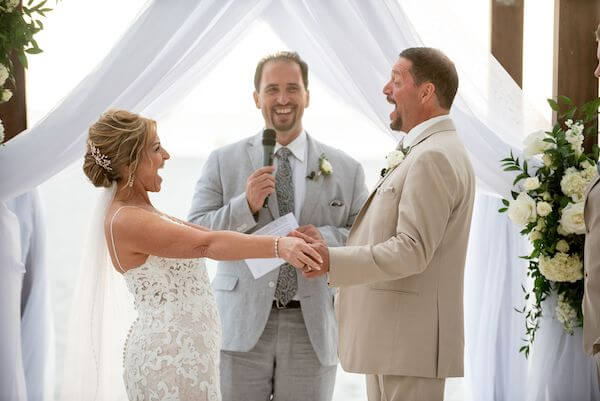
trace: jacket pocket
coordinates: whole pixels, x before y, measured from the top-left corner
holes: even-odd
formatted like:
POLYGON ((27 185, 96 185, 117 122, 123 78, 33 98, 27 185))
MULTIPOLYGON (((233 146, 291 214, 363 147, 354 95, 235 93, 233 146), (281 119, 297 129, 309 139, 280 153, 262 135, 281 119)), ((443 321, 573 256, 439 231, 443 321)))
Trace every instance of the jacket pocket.
POLYGON ((238 276, 222 275, 216 275, 212 283, 213 289, 216 290, 226 291, 230 291, 234 290, 238 281, 238 276))

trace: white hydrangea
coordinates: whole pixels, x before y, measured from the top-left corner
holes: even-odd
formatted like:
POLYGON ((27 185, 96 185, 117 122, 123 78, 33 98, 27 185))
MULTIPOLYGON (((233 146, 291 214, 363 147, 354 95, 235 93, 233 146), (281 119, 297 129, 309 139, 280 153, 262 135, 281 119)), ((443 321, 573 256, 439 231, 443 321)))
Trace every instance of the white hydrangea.
POLYGON ((6 0, 6 4, 5 7, 7 11, 8 12, 12 12, 19 4, 19 0, 6 0))
POLYGON ((8 89, 4 89, 2 92, 0 100, 3 102, 7 102, 11 99, 12 95, 12 92, 8 89))
POLYGON ((583 278, 583 266, 578 254, 571 255, 561 252, 557 252, 553 257, 541 256, 539 260, 539 267, 541 274, 549 280, 557 282, 575 282, 583 278))
POLYGON ((1 119, 0 122, 0 144, 4 142, 5 134, 5 130, 1 119))
POLYGON ((3 64, 0 63, 0 86, 4 85, 9 76, 9 72, 7 67, 3 64))
POLYGON ((516 200, 510 202, 508 209, 508 215, 511 220, 516 224, 520 226, 524 226, 529 222, 535 221, 537 217, 536 206, 535 201, 525 192, 521 192, 518 196, 516 200))
POLYGON ((598 173, 598 171, 596 167, 596 165, 591 165, 586 161, 581 164, 585 163, 589 164, 580 172, 582 179, 586 182, 586 186, 595 178, 598 173))
POLYGON ((526 179, 525 178, 523 186, 525 190, 530 191, 538 189, 541 185, 538 177, 530 177, 526 179))
POLYGON ((572 335, 574 331, 574 328, 578 326, 578 321, 577 312, 567 301, 564 296, 564 294, 559 294, 558 301, 555 310, 555 314, 556 318, 564 327, 567 332, 572 335))
POLYGON ((570 203, 563 209, 562 209, 559 228, 561 226, 566 233, 581 234, 585 234, 584 207, 584 202, 578 202, 576 203, 570 203))
POLYGON ((568 252, 570 248, 567 242, 567 241, 561 239, 561 240, 558 241, 556 245, 556 250, 560 252, 566 253, 568 252))
POLYGON ((544 138, 550 138, 543 130, 539 130, 532 133, 525 138, 524 143, 524 148, 523 152, 525 157, 529 158, 535 155, 540 154, 556 145, 548 142, 544 142, 544 138))
POLYGON ((548 215, 552 212, 552 207, 550 203, 543 201, 541 201, 537 203, 536 209, 537 213, 539 216, 544 217, 548 215))
POLYGON ((573 201, 578 202, 583 199, 584 192, 587 185, 589 181, 583 178, 579 171, 575 167, 571 167, 566 170, 564 175, 561 180, 561 189, 564 194, 572 198, 573 201))

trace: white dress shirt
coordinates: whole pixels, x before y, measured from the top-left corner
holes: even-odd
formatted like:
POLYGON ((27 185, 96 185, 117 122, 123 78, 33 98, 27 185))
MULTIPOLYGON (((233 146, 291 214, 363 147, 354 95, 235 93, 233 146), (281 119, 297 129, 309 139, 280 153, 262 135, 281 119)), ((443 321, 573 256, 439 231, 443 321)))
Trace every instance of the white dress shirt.
MULTIPOLYGON (((304 201, 306 190, 307 162, 307 137, 305 131, 302 131, 300 135, 286 146, 290 150, 293 155, 291 158, 290 163, 292 169, 294 189, 294 214, 297 220, 299 219, 304 201)), ((276 153, 282 146, 282 145, 277 142, 273 153, 276 153)), ((274 156, 274 164, 277 169, 278 163, 278 158, 274 156)))
POLYGON ((401 141, 403 147, 407 147, 412 146, 416 138, 426 130, 430 127, 439 122, 445 120, 450 119, 450 115, 444 115, 440 116, 434 117, 424 121, 419 124, 411 129, 401 141))

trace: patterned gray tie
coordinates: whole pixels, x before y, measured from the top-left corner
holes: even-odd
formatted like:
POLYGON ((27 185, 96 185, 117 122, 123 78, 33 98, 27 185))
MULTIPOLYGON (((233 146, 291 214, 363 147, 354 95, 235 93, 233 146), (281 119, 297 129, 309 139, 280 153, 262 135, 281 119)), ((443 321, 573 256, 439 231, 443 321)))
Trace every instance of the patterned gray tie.
MULTIPOLYGON (((275 154, 278 159, 278 163, 276 175, 276 193, 279 209, 280 217, 294 211, 294 188, 292 171, 289 158, 292 154, 290 150, 285 147, 281 147, 275 154)), ((279 306, 285 306, 295 295, 297 291, 297 273, 295 268, 286 262, 285 264, 280 267, 277 285, 274 296, 279 306)))

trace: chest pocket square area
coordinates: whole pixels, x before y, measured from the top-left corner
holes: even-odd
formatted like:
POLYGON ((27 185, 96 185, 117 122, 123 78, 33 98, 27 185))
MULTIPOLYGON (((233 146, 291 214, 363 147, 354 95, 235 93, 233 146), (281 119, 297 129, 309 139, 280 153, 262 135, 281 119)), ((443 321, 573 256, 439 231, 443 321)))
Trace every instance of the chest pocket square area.
POLYGON ((392 186, 388 186, 390 187, 381 187, 377 189, 377 193, 379 196, 388 197, 393 197, 395 194, 395 188, 392 186))
POLYGON ((329 204, 329 206, 336 207, 340 207, 344 206, 344 202, 341 200, 332 200, 329 204))

